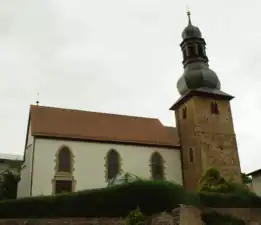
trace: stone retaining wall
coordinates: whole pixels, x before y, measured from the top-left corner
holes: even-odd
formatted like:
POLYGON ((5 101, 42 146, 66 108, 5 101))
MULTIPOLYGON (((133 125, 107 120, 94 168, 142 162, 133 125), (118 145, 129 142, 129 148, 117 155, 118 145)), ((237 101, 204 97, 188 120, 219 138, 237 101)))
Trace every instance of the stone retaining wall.
MULTIPOLYGON (((223 215, 231 215, 237 218, 241 219, 245 221, 247 225, 261 225, 261 208, 209 208, 201 210, 191 206, 180 205, 180 207, 173 210, 171 214, 165 213, 161 213, 148 218, 144 224, 145 225, 203 225, 204 223, 201 219, 201 215, 202 211, 207 212, 211 212, 215 211, 223 215)), ((126 220, 123 218, 56 218, 44 219, 38 218, 40 219, 0 219, 0 225, 126 225, 126 220)))
POLYGON ((208 208, 210 209, 206 209, 205 212, 209 211, 214 211, 220 214, 225 215, 231 215, 235 217, 245 221, 247 225, 248 224, 261 224, 261 208, 210 208, 212 209, 208 208))
POLYGON ((38 218, 40 219, 4 219, 0 220, 0 225, 126 225, 125 219, 121 218, 60 218, 46 219, 42 219, 38 218))

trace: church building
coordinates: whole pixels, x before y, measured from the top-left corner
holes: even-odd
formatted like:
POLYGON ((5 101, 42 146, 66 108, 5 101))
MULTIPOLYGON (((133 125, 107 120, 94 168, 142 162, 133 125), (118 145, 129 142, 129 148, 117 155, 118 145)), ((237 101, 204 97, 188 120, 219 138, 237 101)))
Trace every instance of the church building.
POLYGON ((134 174, 143 179, 165 180, 183 185, 187 189, 196 190, 201 175, 209 168, 214 167, 220 170, 224 177, 241 183, 241 172, 231 111, 230 102, 234 97, 222 91, 219 79, 216 73, 209 68, 205 44, 200 29, 192 24, 188 13, 189 23, 182 33, 182 43, 180 44, 183 55, 183 62, 184 72, 177 82, 177 88, 181 97, 170 107, 176 119, 176 127, 166 127, 157 119, 75 110, 41 106, 37 105, 31 105, 29 115, 23 162, 21 169, 21 179, 18 185, 18 197, 46 195, 54 195, 58 193, 98 188, 107 187, 110 180, 123 171, 134 174))

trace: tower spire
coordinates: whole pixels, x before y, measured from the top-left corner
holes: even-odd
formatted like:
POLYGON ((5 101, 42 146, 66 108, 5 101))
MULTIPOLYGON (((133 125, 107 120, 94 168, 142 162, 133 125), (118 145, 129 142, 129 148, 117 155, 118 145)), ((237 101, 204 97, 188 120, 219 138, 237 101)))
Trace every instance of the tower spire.
POLYGON ((191 15, 188 4, 187 6, 187 10, 188 22, 189 25, 192 25, 191 20, 191 15))
POLYGON ((220 90, 220 82, 215 72, 210 69, 208 63, 208 58, 206 52, 205 41, 202 36, 200 29, 194 25, 191 24, 190 12, 191 11, 187 10, 188 22, 189 23, 182 32, 182 36, 183 40, 181 44, 180 44, 183 55, 183 61, 184 71, 183 75, 178 82, 177 86, 180 93, 182 95, 193 89, 204 88, 220 90))

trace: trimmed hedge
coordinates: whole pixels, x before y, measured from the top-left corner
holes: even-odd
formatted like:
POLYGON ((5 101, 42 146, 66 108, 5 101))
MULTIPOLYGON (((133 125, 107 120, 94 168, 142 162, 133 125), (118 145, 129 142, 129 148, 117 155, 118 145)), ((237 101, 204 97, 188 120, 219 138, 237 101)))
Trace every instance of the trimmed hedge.
POLYGON ((202 205, 210 207, 223 208, 261 208, 261 198, 254 193, 249 190, 245 187, 243 185, 230 183, 230 191, 226 192, 222 192, 222 188, 220 191, 222 193, 212 192, 200 192, 199 194, 202 205))
POLYGON ((83 191, 55 196, 43 196, 4 201, 0 201, 0 218, 44 218, 67 217, 125 217, 132 211, 139 207, 142 213, 146 216, 165 211, 170 212, 180 204, 191 205, 198 207, 206 207, 227 208, 231 207, 236 208, 261 208, 261 198, 254 194, 244 189, 235 189, 235 192, 226 194, 203 192, 204 193, 189 192, 179 185, 164 181, 137 181, 135 182, 106 188, 83 191))
POLYGON ((32 218, 73 217, 120 217, 127 216, 129 212, 133 210, 138 206, 144 215, 149 215, 164 211, 170 211, 177 207, 180 204, 199 204, 199 199, 197 195, 192 193, 188 193, 183 187, 169 182, 159 181, 138 181, 132 183, 105 188, 77 192, 55 196, 50 196, 34 197, 0 202, 0 218, 32 218))
POLYGON ((209 193, 205 192, 207 193, 199 193, 200 200, 201 204, 203 207, 224 208, 261 208, 261 198, 255 194, 250 192, 248 194, 247 192, 241 193, 225 193, 227 194, 221 193, 209 193))

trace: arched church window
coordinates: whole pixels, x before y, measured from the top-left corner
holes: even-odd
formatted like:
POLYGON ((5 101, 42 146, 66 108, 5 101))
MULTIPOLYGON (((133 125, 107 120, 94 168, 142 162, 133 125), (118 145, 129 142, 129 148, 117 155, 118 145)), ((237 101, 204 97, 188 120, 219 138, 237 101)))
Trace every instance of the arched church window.
POLYGON ((72 156, 70 151, 68 147, 64 147, 59 151, 58 156, 58 172, 66 172, 68 173, 72 171, 72 156))
POLYGON ((113 149, 109 151, 107 155, 107 179, 109 180, 113 178, 118 175, 118 174, 120 171, 120 156, 118 152, 115 150, 113 149))
POLYGON ((151 167, 152 179, 155 180, 164 180, 164 161, 161 155, 157 152, 156 152, 152 154, 151 159, 151 167))

